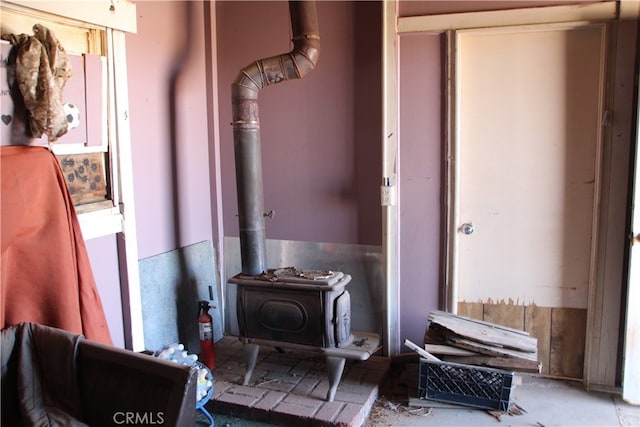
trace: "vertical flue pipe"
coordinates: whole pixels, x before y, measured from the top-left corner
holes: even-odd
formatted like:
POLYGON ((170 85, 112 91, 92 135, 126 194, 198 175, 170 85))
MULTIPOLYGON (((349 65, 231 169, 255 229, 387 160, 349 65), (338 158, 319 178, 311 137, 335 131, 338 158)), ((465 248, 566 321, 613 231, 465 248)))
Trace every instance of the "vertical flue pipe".
POLYGON ((266 257, 266 242, 264 222, 264 201, 258 103, 258 93, 261 88, 288 80, 302 78, 315 67, 319 56, 320 42, 315 1, 289 1, 289 8, 293 40, 293 48, 290 52, 256 61, 241 70, 232 85, 232 112, 236 177, 242 273, 248 275, 258 275, 265 271, 266 257))

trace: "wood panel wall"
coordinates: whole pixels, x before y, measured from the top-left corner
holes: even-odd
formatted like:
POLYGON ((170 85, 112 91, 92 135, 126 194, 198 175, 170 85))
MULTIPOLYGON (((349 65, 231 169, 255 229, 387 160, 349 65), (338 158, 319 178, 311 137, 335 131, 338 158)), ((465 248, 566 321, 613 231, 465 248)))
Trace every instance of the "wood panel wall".
POLYGON ((541 307, 534 305, 519 305, 503 303, 476 303, 458 302, 458 314, 464 316, 528 332, 538 340, 538 349, 539 359, 542 363, 542 374, 555 377, 582 379, 585 349, 587 310, 571 308, 541 307))

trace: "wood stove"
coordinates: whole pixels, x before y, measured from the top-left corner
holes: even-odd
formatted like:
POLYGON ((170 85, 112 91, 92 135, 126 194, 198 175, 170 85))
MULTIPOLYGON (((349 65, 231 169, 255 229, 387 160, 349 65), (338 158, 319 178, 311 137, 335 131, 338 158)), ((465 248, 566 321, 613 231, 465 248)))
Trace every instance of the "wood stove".
POLYGON ((327 401, 333 400, 344 366, 346 359, 365 360, 379 348, 380 339, 377 334, 351 332, 351 310, 350 293, 345 289, 352 277, 341 272, 310 270, 299 270, 293 267, 272 269, 260 275, 254 276, 240 273, 229 279, 229 283, 237 284, 237 314, 240 336, 245 345, 245 372, 243 384, 248 385, 256 363, 260 344, 270 345, 279 348, 291 347, 304 350, 321 351, 326 355, 330 387, 327 394, 327 401))
POLYGON ((282 342, 325 348, 344 347, 352 342, 351 329, 350 296, 345 287, 351 280, 351 276, 342 272, 322 271, 306 271, 290 268, 269 270, 264 274, 257 276, 237 275, 229 281, 238 285, 237 296, 237 309, 240 334, 245 337, 249 337, 267 341, 282 342))

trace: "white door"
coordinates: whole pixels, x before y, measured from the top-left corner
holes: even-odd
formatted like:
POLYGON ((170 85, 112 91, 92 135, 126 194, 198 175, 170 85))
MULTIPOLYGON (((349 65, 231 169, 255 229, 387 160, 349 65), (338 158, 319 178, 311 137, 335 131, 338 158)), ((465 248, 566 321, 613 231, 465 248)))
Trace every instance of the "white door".
POLYGON ((604 25, 578 26, 544 26, 458 31, 456 42, 456 109, 457 143, 456 176, 457 232, 455 236, 458 301, 475 302, 509 302, 550 307, 586 308, 595 240, 595 206, 597 201, 598 167, 604 72, 604 25))
MULTIPOLYGON (((625 401, 640 406, 640 314, 635 305, 640 301, 640 175, 637 170, 640 163, 640 144, 636 141, 634 181, 634 190, 631 205, 633 210, 631 227, 632 235, 630 254, 629 272, 624 343, 622 387, 622 396, 625 401)), ((640 120, 637 128, 640 132, 640 120)), ((636 138, 639 138, 640 133, 636 133, 636 138)))

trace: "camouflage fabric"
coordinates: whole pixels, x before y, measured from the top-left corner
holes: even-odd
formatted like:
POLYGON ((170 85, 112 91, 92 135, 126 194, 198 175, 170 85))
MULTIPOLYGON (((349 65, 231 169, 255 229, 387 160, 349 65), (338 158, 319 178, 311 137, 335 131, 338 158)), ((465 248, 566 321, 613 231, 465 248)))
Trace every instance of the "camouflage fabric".
POLYGON ((25 106, 29 114, 29 129, 33 138, 40 138, 43 134, 47 135, 50 144, 66 133, 68 124, 62 103, 62 92, 67 81, 72 75, 71 66, 64 49, 58 41, 52 31, 39 24, 34 24, 33 29, 34 35, 18 34, 4 34, 1 39, 8 40, 17 50, 15 57, 15 82, 9 82, 10 87, 17 84, 25 106))

